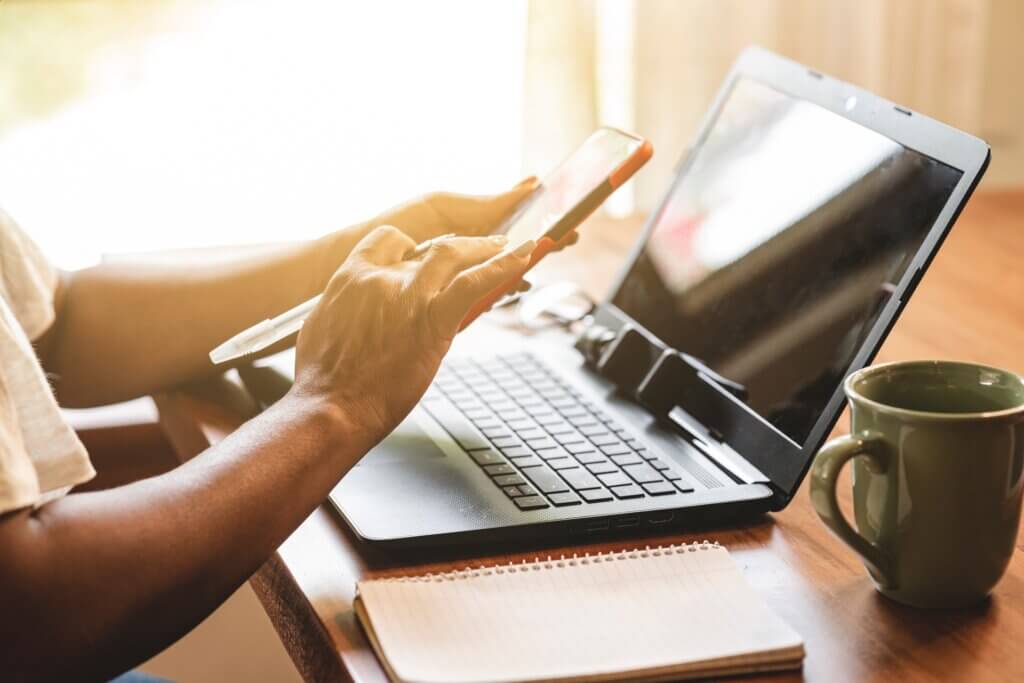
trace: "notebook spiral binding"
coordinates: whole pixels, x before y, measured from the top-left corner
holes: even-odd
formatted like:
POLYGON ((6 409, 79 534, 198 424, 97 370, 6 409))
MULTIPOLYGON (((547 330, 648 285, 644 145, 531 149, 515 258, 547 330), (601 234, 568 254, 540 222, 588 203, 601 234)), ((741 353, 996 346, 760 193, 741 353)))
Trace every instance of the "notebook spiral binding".
POLYGON ((583 565, 675 554, 682 554, 720 548, 720 543, 704 540, 699 542, 675 544, 637 549, 603 553, 585 553, 581 555, 576 553, 569 557, 562 555, 555 559, 550 555, 545 559, 538 556, 531 561, 523 560, 518 564, 512 562, 475 568, 467 568, 448 572, 409 576, 385 577, 377 580, 391 582, 443 582, 485 576, 520 573, 572 566, 583 565))

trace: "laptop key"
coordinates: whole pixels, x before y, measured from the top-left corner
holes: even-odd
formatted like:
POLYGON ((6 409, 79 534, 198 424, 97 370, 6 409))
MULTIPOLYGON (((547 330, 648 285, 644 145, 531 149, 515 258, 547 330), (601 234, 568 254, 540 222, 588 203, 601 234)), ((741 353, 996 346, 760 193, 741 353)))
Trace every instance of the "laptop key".
POLYGON ((556 443, 549 436, 544 436, 540 438, 525 439, 528 445, 536 450, 541 449, 552 448, 556 446, 556 443))
POLYGON ((510 429, 518 431, 522 429, 530 429, 536 427, 536 424, 532 419, 524 418, 525 419, 514 420, 507 422, 506 425, 510 429))
POLYGON ((655 458, 648 459, 648 463, 657 470, 662 471, 670 470, 672 468, 667 463, 655 457, 655 458))
POLYGON ((506 463, 486 465, 485 464, 484 469, 490 476, 513 474, 517 471, 512 466, 506 463))
POLYGON ((499 449, 505 456, 511 458, 529 455, 533 454, 532 450, 523 445, 518 445, 510 446, 499 449))
POLYGON ((517 438, 513 436, 507 437, 498 437, 493 440, 494 445, 500 448, 505 448, 522 445, 522 442, 517 438))
POLYGON ((568 457, 561 457, 547 460, 547 464, 555 470, 563 470, 575 468, 579 466, 575 459, 568 457))
POLYGON ((541 466, 539 467, 531 467, 522 469, 522 474, 529 479, 532 484, 543 493, 548 494, 563 491, 567 491, 568 487, 560 477, 547 467, 541 466))
POLYGON ((642 490, 635 484, 628 484, 626 485, 611 487, 610 489, 615 496, 621 499, 641 498, 645 495, 642 490))
POLYGON ((579 427, 598 424, 597 420, 593 416, 586 414, 587 415, 574 416, 567 418, 569 423, 575 426, 579 427))
POLYGON ((494 428, 500 428, 504 429, 504 425, 497 417, 489 416, 489 417, 478 419, 472 421, 474 425, 481 429, 494 428))
POLYGON ((527 482, 518 474, 507 474, 494 477, 493 481, 499 486, 503 487, 508 486, 514 486, 524 484, 527 482))
POLYGON ((561 417, 555 416, 553 420, 541 421, 542 426, 552 435, 575 433, 575 429, 568 423, 564 421, 561 417))
POLYGON ((585 442, 586 440, 582 435, 574 431, 554 434, 555 440, 562 444, 579 443, 585 442))
POLYGON ((526 510, 540 509, 549 507, 547 501, 542 497, 538 495, 534 495, 530 496, 524 496, 512 499, 519 509, 526 510))
POLYGON ((531 439, 536 439, 547 438, 547 433, 537 426, 535 425, 528 429, 517 429, 516 432, 519 437, 529 443, 531 439))
POLYGON ((624 466, 623 469, 628 475, 636 481, 641 484, 656 482, 663 482, 664 480, 659 472, 645 463, 624 466))
POLYGON ((518 497, 524 495, 519 486, 506 486, 501 488, 508 497, 513 498, 518 497))
POLYGON ((685 479, 680 479, 672 482, 681 492, 686 493, 690 493, 694 491, 694 487, 691 482, 685 479))
POLYGON ((631 484, 631 480, 624 474, 620 472, 613 472, 610 473, 598 475, 598 479, 606 486, 612 487, 631 484))
POLYGON ((605 460, 603 461, 586 465, 587 469, 594 474, 604 474, 616 472, 619 472, 619 468, 609 461, 605 460))
POLYGON ((602 453, 609 456, 618 455, 632 454, 631 449, 621 442, 606 445, 602 445, 599 447, 602 453))
POLYGON ((579 455, 581 454, 595 451, 595 447, 588 443, 571 443, 565 445, 565 449, 574 455, 579 455))
POLYGON ((568 457, 569 453, 564 449, 558 446, 551 448, 539 449, 535 452, 539 457, 545 460, 555 459, 556 458, 568 457))
POLYGON ((608 434, 608 430, 603 425, 594 424, 592 425, 586 425, 580 428, 581 433, 587 436, 598 436, 608 434))
POLYGON ((422 404, 428 413, 442 426, 463 449, 470 451, 477 449, 489 448, 490 444, 484 436, 450 403, 446 401, 432 401, 422 404))
POLYGON ((488 448, 480 450, 469 451, 469 455, 477 464, 482 466, 505 463, 505 459, 497 452, 494 449, 488 448))
POLYGON ((585 409, 577 405, 564 408, 559 408, 558 410, 565 418, 580 417, 590 414, 585 409))
POLYGON ((601 489, 589 489, 579 491, 579 494, 588 502, 592 503, 609 501, 613 499, 613 496, 607 490, 601 489))
POLYGON ((599 463, 607 463, 608 459, 601 454, 594 451, 591 451, 574 454, 577 460, 582 464, 587 465, 599 463))
POLYGON ((610 459, 617 464, 621 466, 642 464, 644 461, 639 458, 636 454, 628 453, 627 454, 615 455, 610 456, 610 459))
POLYGON ((482 427, 481 430, 488 438, 492 439, 512 436, 512 432, 508 429, 501 426, 495 427, 482 427))
POLYGON ((666 481, 661 481, 657 482, 647 483, 642 485, 643 489, 649 494, 654 496, 663 495, 675 494, 676 490, 672 485, 672 484, 666 481))
POLYGON ((512 457, 508 458, 519 468, 535 466, 543 464, 543 461, 533 454, 525 455, 512 457))
POLYGON ((609 433, 605 432, 604 434, 595 435, 589 439, 593 444, 598 446, 618 444, 621 443, 617 437, 609 433))
POLYGON ((549 495, 549 499, 557 506, 564 506, 581 504, 581 499, 575 493, 569 492, 560 492, 549 495))
POLYGON ((601 484, 596 477, 585 469, 581 468, 569 469, 559 472, 571 487, 577 490, 594 489, 601 488, 601 484))
POLYGON ((522 484, 517 487, 519 490, 521 495, 540 495, 531 485, 527 484, 522 484))

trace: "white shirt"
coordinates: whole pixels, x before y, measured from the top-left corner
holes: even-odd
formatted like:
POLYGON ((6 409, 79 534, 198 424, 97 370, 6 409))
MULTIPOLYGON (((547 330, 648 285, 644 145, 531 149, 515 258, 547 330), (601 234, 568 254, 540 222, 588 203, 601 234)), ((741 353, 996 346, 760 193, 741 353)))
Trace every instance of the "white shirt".
POLYGON ((29 342, 43 334, 55 320, 53 300, 58 278, 56 271, 35 245, 4 212, 0 209, 0 513, 31 506, 37 506, 66 493, 73 486, 91 479, 95 474, 87 453, 74 431, 63 419, 50 386, 29 342))

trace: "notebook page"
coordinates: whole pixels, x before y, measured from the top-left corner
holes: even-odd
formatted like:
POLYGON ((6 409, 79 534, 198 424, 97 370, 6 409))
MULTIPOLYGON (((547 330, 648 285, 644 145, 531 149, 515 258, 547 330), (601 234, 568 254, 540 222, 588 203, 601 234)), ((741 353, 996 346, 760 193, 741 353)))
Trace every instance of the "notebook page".
POLYGON ((597 558, 544 562, 474 571, 448 578, 381 580, 359 583, 359 593, 379 645, 396 676, 407 683, 537 681, 582 678, 616 678, 625 673, 741 669, 753 663, 797 663, 802 656, 801 638, 764 605, 749 587, 724 547, 703 544, 601 556, 597 558))

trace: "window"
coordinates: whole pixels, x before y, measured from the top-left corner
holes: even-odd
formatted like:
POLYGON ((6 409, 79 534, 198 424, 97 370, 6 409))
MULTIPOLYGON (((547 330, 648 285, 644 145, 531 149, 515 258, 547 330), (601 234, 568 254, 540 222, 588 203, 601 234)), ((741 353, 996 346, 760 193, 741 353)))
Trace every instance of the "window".
POLYGON ((522 92, 527 7, 525 2, 254 2, 247 0, 141 3, 124 17, 124 4, 111 0, 99 3, 13 3, 0 5, 0 34, 10 37, 8 59, 0 59, 0 82, 20 77, 21 116, 0 113, 0 202, 62 267, 75 268, 95 262, 105 253, 272 241, 311 237, 372 215, 394 203, 434 189, 489 193, 517 181, 522 163, 522 92), (80 88, 61 88, 65 80, 52 78, 55 69, 79 69, 80 88), (30 105, 37 99, 46 103, 37 113, 30 105))

